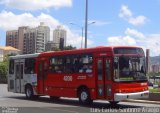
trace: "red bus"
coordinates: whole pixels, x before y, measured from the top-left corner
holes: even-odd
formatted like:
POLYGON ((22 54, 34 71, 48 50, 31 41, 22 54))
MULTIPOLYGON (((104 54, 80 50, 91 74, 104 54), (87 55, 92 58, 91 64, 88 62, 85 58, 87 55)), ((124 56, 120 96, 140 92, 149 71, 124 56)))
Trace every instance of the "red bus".
POLYGON ((149 93, 147 80, 146 73, 145 55, 143 49, 139 47, 123 46, 111 46, 107 47, 97 47, 93 48, 72 50, 53 52, 46 52, 38 54, 23 55, 11 56, 9 60, 8 90, 11 92, 20 93, 24 93, 28 99, 38 96, 47 95, 54 99, 61 97, 68 97, 79 98, 80 103, 86 104, 98 99, 110 101, 108 102, 113 103, 117 103, 120 101, 128 99, 147 98, 149 93))

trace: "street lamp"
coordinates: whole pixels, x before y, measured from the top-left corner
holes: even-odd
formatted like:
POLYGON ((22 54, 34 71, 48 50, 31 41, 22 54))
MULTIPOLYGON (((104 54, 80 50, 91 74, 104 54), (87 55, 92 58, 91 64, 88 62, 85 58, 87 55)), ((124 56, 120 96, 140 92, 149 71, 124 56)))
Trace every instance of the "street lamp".
POLYGON ((72 25, 74 25, 81 28, 82 32, 81 36, 82 34, 81 46, 82 49, 83 45, 83 27, 79 25, 74 23, 69 23, 72 25))
MULTIPOLYGON (((83 48, 83 34, 84 28, 81 26, 77 24, 71 22, 71 23, 69 24, 74 25, 80 28, 81 28, 82 33, 81 34, 82 38, 81 43, 81 48, 83 48)), ((96 23, 95 21, 92 22, 87 25, 90 25, 96 23)))

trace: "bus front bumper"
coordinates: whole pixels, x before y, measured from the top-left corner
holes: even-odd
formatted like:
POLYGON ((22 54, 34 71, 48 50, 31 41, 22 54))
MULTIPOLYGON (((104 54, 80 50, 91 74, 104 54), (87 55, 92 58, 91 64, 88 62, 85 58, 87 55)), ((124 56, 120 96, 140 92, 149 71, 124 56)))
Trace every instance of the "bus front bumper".
POLYGON ((114 96, 114 101, 120 101, 130 99, 135 99, 148 98, 149 96, 149 91, 143 91, 143 92, 129 93, 115 93, 114 96))

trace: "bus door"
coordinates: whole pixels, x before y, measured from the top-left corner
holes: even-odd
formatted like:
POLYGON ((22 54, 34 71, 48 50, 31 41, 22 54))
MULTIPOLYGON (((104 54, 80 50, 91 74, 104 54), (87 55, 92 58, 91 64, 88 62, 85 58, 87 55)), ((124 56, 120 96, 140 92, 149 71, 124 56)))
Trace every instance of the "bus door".
POLYGON ((45 69, 47 64, 45 63, 48 63, 44 60, 40 60, 39 62, 38 69, 38 88, 39 94, 44 94, 45 92, 45 85, 46 75, 47 77, 46 69, 45 69))
POLYGON ((23 86, 23 78, 24 66, 24 62, 20 62, 16 61, 15 64, 15 92, 20 93, 22 92, 23 86))
POLYGON ((97 65, 96 69, 97 81, 97 98, 102 99, 109 99, 110 101, 112 94, 111 79, 112 65, 111 60, 112 62, 111 58, 97 58, 96 61, 96 65, 97 65))

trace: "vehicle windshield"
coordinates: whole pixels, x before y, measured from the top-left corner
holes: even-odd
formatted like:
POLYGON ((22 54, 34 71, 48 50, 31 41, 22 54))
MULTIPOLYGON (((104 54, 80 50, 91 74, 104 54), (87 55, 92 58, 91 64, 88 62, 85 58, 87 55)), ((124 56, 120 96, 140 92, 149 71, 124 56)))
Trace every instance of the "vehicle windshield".
POLYGON ((143 56, 144 57, 140 56, 118 56, 114 57, 114 80, 117 81, 140 81, 147 80, 147 78, 145 74, 145 57, 143 56))

